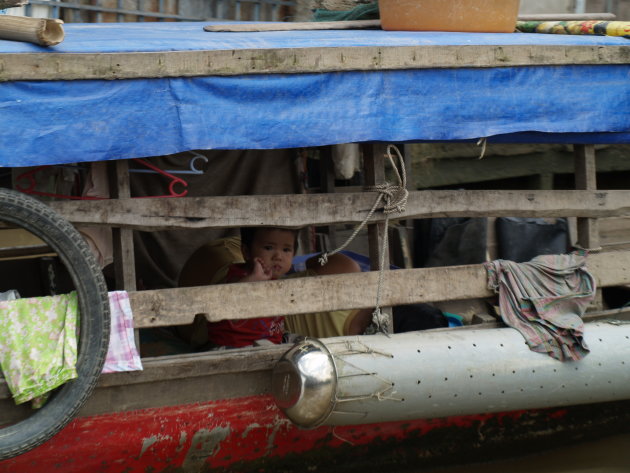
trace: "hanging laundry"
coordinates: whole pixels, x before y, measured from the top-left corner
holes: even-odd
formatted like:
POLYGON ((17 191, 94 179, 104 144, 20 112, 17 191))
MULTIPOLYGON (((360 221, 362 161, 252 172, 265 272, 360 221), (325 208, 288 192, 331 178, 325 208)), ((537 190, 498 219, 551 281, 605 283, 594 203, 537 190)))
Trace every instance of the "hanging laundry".
MULTIPOLYGON (((47 398, 47 393, 68 381, 76 378, 77 346, 78 302, 76 292, 63 295, 0 301, 0 368, 17 405, 32 400, 35 408, 42 406, 47 398)), ((104 367, 102 373, 142 370, 142 363, 135 343, 132 312, 127 291, 115 291, 108 294, 110 304, 111 322, 109 345, 104 367)))
POLYGON ((109 346, 103 370, 103 373, 108 373, 124 371, 134 371, 143 369, 138 351, 135 342, 133 323, 133 317, 129 301, 129 297, 127 291, 115 291, 109 293, 110 310, 111 318, 111 326, 109 346))
POLYGON ((499 294, 499 302, 502 319, 507 325, 516 329, 522 334, 531 350, 543 353, 562 361, 582 359, 590 351, 583 339, 584 324, 581 317, 595 295, 595 281, 586 268, 586 253, 574 253, 565 255, 548 255, 538 256, 526 263, 517 263, 505 260, 500 260, 484 263, 488 279, 488 287, 499 294))
POLYGON ((77 317, 78 309, 76 291, 69 294, 45 297, 0 301, 0 367, 17 404, 38 398, 66 382, 77 377, 76 365, 77 357, 77 317))

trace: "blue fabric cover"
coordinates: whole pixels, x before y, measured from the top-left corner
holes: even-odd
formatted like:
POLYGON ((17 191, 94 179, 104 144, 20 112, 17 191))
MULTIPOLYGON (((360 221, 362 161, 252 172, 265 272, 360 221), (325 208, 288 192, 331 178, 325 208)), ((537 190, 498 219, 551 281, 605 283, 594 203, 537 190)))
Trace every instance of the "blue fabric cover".
MULTIPOLYGON (((250 75, 246 76, 161 79, 8 82, 0 85, 0 166, 54 164, 161 155, 194 149, 272 149, 367 141, 403 142, 408 141, 474 140, 484 137, 510 142, 630 142, 630 65, 608 66, 592 66, 431 69, 367 72, 250 75)), ((55 47, 45 48, 26 43, 0 41, 0 53, 43 52, 104 52, 307 47, 446 45, 467 44, 628 45, 627 39, 610 37, 514 34, 359 31, 304 31, 257 33, 207 33, 201 29, 206 23, 143 23, 137 24, 66 24, 66 41, 55 47)))

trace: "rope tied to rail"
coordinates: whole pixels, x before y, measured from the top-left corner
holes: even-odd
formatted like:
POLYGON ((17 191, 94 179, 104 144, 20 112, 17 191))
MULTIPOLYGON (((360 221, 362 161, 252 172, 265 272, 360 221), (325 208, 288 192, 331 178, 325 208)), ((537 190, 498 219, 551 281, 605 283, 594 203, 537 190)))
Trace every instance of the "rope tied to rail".
POLYGON ((385 216, 383 241, 379 250, 379 276, 377 289, 375 309, 372 315, 372 325, 368 328, 368 332, 382 332, 387 334, 389 330, 389 317, 381 311, 380 304, 384 273, 385 252, 388 248, 388 230, 390 215, 394 213, 401 213, 405 211, 409 193, 407 189, 406 173, 402 154, 396 146, 390 144, 385 151, 399 184, 386 183, 366 187, 365 191, 378 193, 375 203, 366 216, 344 243, 336 249, 330 252, 324 252, 318 259, 321 266, 325 265, 329 257, 345 249, 372 218, 375 212, 380 209, 385 216), (400 166, 400 171, 392 155, 392 149, 396 153, 400 166))

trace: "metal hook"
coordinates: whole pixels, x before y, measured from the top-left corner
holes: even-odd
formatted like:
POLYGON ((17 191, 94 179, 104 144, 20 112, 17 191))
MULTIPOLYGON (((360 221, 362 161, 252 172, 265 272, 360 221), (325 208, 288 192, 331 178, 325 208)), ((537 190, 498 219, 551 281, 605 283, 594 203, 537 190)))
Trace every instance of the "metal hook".
POLYGON ((156 170, 146 169, 130 169, 129 172, 135 173, 162 173, 162 171, 171 175, 178 174, 199 175, 204 173, 206 171, 204 169, 200 169, 196 167, 197 160, 202 160, 206 165, 208 161, 208 158, 201 154, 191 151, 188 152, 193 155, 189 163, 189 170, 160 170, 160 172, 156 170))

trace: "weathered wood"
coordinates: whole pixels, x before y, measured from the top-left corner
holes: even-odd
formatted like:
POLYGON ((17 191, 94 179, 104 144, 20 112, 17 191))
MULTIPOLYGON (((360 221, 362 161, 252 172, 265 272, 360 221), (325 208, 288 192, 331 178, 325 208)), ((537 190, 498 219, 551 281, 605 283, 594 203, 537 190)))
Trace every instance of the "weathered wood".
MULTIPOLYGON (((381 29, 381 24, 380 20, 353 20, 349 21, 302 22, 284 22, 262 23, 253 22, 249 23, 229 23, 206 25, 203 29, 208 32, 267 32, 271 31, 320 30, 372 29, 376 28, 381 29)), ((616 16, 610 13, 588 14, 560 14, 541 14, 519 15, 517 21, 557 21, 598 20, 614 20, 616 16)))
POLYGON ((315 22, 283 22, 261 23, 254 22, 244 23, 229 23, 206 25, 203 29, 208 32, 257 32, 280 31, 309 30, 307 31, 320 30, 335 30, 358 29, 380 28, 380 20, 354 20, 350 21, 337 21, 315 22))
MULTIPOLYGON (((373 204, 376 194, 369 192, 307 195, 188 197, 173 199, 124 199, 118 200, 51 202, 50 206, 74 224, 110 225, 149 231, 161 229, 256 226, 263 225, 293 227, 361 222, 373 204)), ((609 217, 630 215, 630 190, 590 191, 562 190, 561 191, 418 191, 410 193, 406 211, 396 218, 464 217, 497 216, 530 217, 609 217)), ((373 217, 374 222, 385 219, 380 212, 373 217)))
MULTIPOLYGON (((335 178, 334 165, 332 155, 332 149, 330 145, 322 148, 320 152, 320 192, 327 194, 335 193, 335 178)), ((328 225, 322 229, 328 238, 328 247, 321 249, 325 251, 333 251, 337 246, 337 233, 335 227, 332 225, 328 225)))
MULTIPOLYGON (((133 232, 130 228, 113 226, 112 231, 114 264, 116 289, 132 291, 136 289, 136 276, 133 237, 133 232)), ((130 199, 130 188, 128 168, 128 161, 124 160, 117 160, 109 163, 109 169, 110 195, 115 199, 121 198, 126 199, 130 199)))
MULTIPOLYGON (((593 191, 597 189, 597 174, 595 148, 594 145, 574 145, 575 167, 575 185, 576 189, 593 191)), ((598 220, 591 218, 577 218, 577 243, 584 248, 593 250, 600 248, 599 237, 599 231, 598 220)))
POLYGON ((0 39, 4 39, 16 41, 29 42, 45 46, 52 46, 61 43, 64 38, 63 21, 58 19, 52 19, 36 18, 6 15, 0 15, 0 39))
MULTIPOLYGON (((365 185, 372 186, 382 184, 385 180, 385 170, 384 165, 385 149, 382 144, 374 144, 368 143, 363 145, 365 185)), ((385 239, 385 227, 382 221, 377 223, 368 225, 368 240, 369 254, 372 270, 380 270, 380 255, 385 239)), ((384 257, 385 257, 383 265, 385 268, 389 268, 389 249, 386 249, 384 257)), ((377 197, 378 193, 372 193, 372 206, 377 197)))
MULTIPOLYGON (((284 352, 288 349, 288 345, 272 345, 268 347, 237 349, 219 352, 209 352, 194 354, 186 354, 153 358, 143 358, 143 371, 113 373, 101 375, 97 388, 105 388, 118 386, 139 385, 167 380, 178 382, 185 379, 228 374, 244 375, 248 373, 270 370, 284 352)), ((10 398, 10 394, 4 379, 0 375, 0 400, 10 398)))
POLYGON ((602 246, 621 245, 630 245, 630 217, 621 217, 619 218, 605 218, 599 220, 600 239, 600 243, 602 246))
MULTIPOLYGON (((570 153, 552 149, 543 151, 539 148, 533 148, 529 150, 522 149, 521 155, 505 155, 501 154, 486 156, 481 160, 477 159, 479 151, 475 150, 475 157, 445 157, 422 159, 418 155, 414 161, 414 189, 436 188, 447 186, 463 185, 485 181, 498 180, 545 174, 573 174, 575 170, 575 165, 570 153)), ((597 168, 600 173, 623 171, 630 171, 630 162, 624 152, 624 147, 617 146, 598 150, 597 161, 597 168)), ((463 156, 471 151, 469 147, 462 147, 461 152, 463 156)), ((493 150, 495 145, 490 145, 489 150, 493 150)), ((519 147, 511 144, 511 148, 519 147)), ((505 152, 506 148, 502 148, 501 152, 505 152)), ((428 148, 426 152, 431 152, 428 148)))
POLYGON ((53 249, 46 245, 36 245, 30 246, 18 246, 12 247, 0 248, 0 259, 6 259, 26 257, 30 257, 41 256, 51 254, 55 254, 53 249))
MULTIPOLYGON (((327 30, 353 30, 381 28, 381 20, 351 20, 349 21, 311 21, 277 22, 259 23, 254 22, 246 23, 225 23, 217 25, 207 25, 203 27, 204 30, 213 33, 246 33, 266 31, 304 31, 327 30)), ((588 20, 613 20, 617 17, 611 13, 591 13, 587 14, 555 13, 546 13, 548 14, 528 15, 518 15, 518 21, 565 21, 588 20)))
POLYGON ((247 74, 302 73, 362 70, 368 71, 379 70, 439 68, 474 68, 497 67, 605 64, 627 64, 630 60, 630 46, 608 46, 486 45, 443 46, 423 45, 417 46, 374 47, 329 47, 152 52, 82 53, 38 53, 0 54, 0 81, 27 80, 126 79, 160 77, 227 76, 247 74))
MULTIPOLYGON (((265 282, 131 292, 130 297, 136 327, 150 327, 191 323, 196 314, 205 314, 211 322, 227 318, 252 318, 264 316, 295 314, 353 308, 369 308, 374 306, 378 276, 377 272, 291 279, 265 282)), ((389 271, 386 275, 382 294, 382 306, 388 306, 420 302, 431 302, 489 297, 494 294, 487 288, 485 271, 482 265, 447 267, 389 271)), ((587 268, 595 275, 599 287, 630 283, 630 252, 610 252, 590 255, 587 268)))

